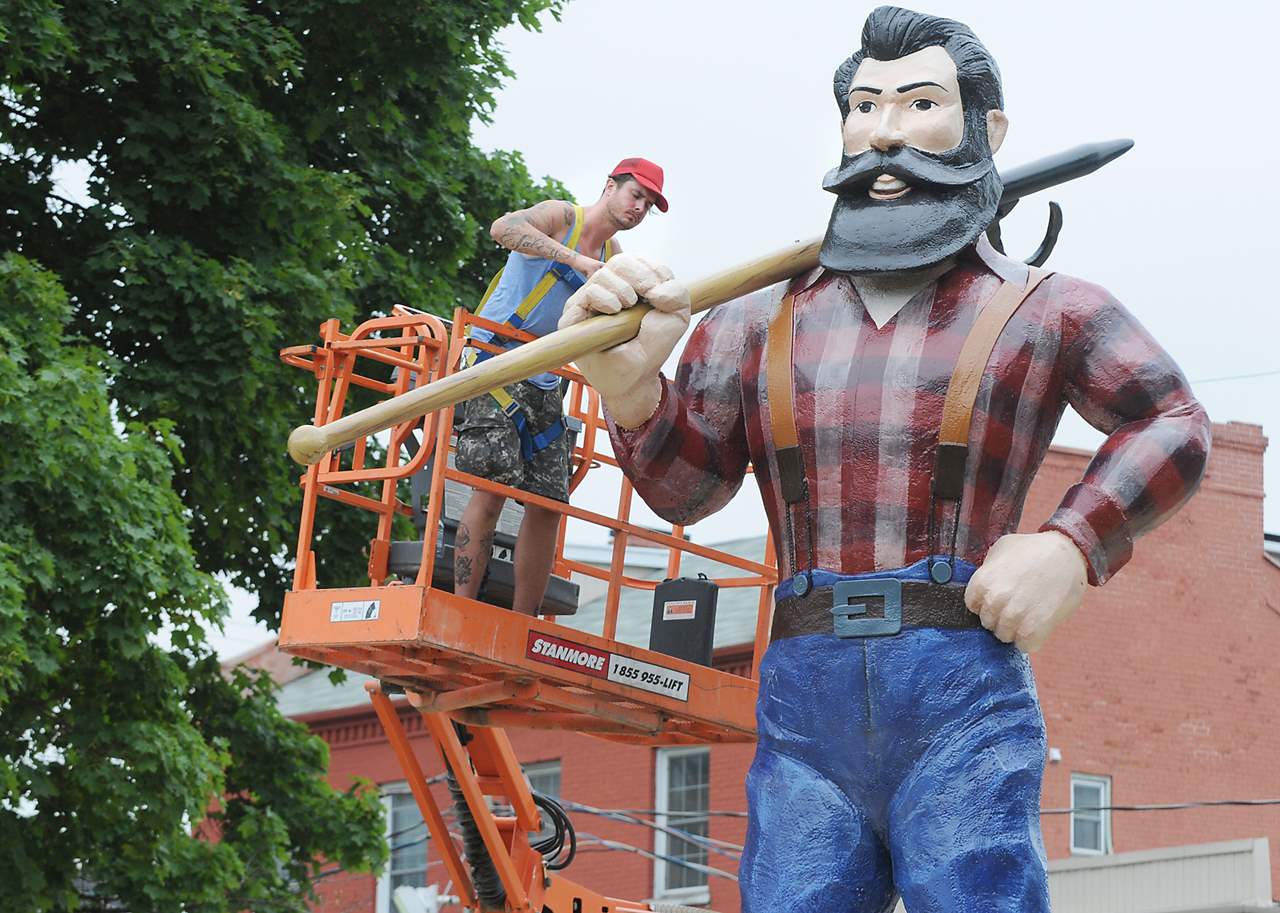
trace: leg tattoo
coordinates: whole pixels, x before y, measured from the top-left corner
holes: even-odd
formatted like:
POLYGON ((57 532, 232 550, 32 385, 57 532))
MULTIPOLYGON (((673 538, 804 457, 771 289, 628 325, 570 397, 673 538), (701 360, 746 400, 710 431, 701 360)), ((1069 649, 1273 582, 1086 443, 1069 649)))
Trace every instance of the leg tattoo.
POLYGON ((471 542, 471 535, 466 523, 460 523, 458 529, 455 540, 455 556, 454 579, 455 587, 469 583, 472 577, 473 561, 472 557, 463 553, 471 542))

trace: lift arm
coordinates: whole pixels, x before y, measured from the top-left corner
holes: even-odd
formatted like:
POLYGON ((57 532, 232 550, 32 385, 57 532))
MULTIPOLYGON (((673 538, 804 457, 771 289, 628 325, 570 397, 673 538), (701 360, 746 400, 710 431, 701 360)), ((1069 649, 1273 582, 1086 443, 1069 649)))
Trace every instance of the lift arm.
MULTIPOLYGON (((503 729, 476 727, 464 745, 448 715, 421 709, 424 702, 411 696, 411 702, 419 704, 427 731, 455 777, 505 895, 505 906, 496 909, 517 913, 679 913, 695 909, 676 904, 632 902, 601 895, 547 869, 542 856, 530 846, 527 835, 541 827, 539 814, 530 790, 503 729), (500 818, 491 811, 485 797, 492 797, 514 809, 514 815, 500 818)), ((437 846, 463 906, 471 910, 482 910, 470 870, 460 855, 408 739, 397 710, 378 683, 370 682, 365 686, 395 754, 402 767, 433 842, 437 846)))

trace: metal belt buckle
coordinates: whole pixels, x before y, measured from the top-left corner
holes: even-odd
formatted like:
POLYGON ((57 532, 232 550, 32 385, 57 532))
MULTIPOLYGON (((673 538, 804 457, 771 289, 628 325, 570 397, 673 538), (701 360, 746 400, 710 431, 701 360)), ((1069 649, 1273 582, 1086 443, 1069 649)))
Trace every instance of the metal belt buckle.
POLYGON ((837 582, 834 586, 833 597, 833 633, 841 638, 890 635, 900 633, 902 622, 901 581, 894 578, 870 578, 837 582), (883 600, 883 617, 865 618, 868 610, 867 598, 879 598, 883 600))

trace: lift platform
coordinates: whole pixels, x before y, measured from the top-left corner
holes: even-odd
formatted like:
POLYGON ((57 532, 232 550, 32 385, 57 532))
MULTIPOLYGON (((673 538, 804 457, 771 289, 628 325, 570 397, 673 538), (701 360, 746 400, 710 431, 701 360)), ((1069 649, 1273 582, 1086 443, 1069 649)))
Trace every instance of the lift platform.
MULTIPOLYGON (((640 526, 631 519, 633 491, 611 453, 595 446, 608 439, 597 396, 573 368, 561 369, 570 421, 579 430, 573 444, 571 494, 592 475, 592 501, 599 504, 597 477, 611 472, 618 500, 613 515, 544 498, 460 472, 452 465, 453 409, 427 414, 327 455, 301 479, 303 498, 294 584, 285 601, 278 646, 286 653, 370 675, 381 683, 370 695, 434 839, 468 909, 502 909, 535 913, 622 913, 675 908, 625 902, 596 894, 550 872, 526 836, 538 830, 540 815, 501 727, 556 728, 625 743, 659 745, 753 741, 757 671, 767 640, 777 568, 691 542, 679 526, 667 531, 640 526), (536 618, 455 594, 446 561, 449 485, 497 493, 612 532, 612 556, 608 570, 565 555, 565 519, 560 523, 551 590, 558 593, 536 618), (627 546, 634 543, 668 550, 667 577, 679 576, 682 558, 694 554, 734 573, 715 581, 723 588, 746 587, 759 590, 750 678, 616 640, 622 590, 653 590, 660 581, 626 575, 627 546), (387 692, 402 689, 419 712, 459 787, 503 891, 502 904, 479 897, 412 752, 387 692), (318 510, 337 504, 373 514, 366 580, 321 586, 314 537, 318 510), (575 611, 573 575, 607 582, 600 631, 585 631, 556 621, 575 611), (485 796, 516 810, 512 817, 494 818, 485 796)), ((314 373, 318 388, 313 424, 319 426, 340 418, 358 389, 366 396, 396 396, 458 370, 465 344, 495 350, 492 345, 468 342, 470 326, 483 326, 518 340, 529 336, 459 310, 452 322, 399 306, 389 316, 366 321, 347 336, 334 319, 322 325, 319 344, 284 349, 283 361, 314 373)), ((511 558, 509 551, 491 558, 491 567, 511 558)))

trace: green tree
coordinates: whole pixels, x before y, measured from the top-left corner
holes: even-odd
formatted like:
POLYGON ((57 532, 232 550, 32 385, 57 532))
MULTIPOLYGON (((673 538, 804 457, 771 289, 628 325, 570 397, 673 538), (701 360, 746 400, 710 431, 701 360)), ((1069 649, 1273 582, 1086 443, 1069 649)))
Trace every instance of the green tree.
MULTIPOLYGON (((275 713, 268 682, 242 671, 226 679, 205 644, 201 625, 224 612, 216 573, 259 595, 258 616, 275 621, 288 583, 298 501, 297 474, 282 447, 290 427, 310 415, 310 378, 277 362, 278 348, 312 339, 321 320, 384 312, 398 302, 443 313, 474 300, 502 259, 484 229, 501 212, 566 191, 552 180, 533 181, 518 154, 476 150, 469 125, 488 113, 506 68, 494 35, 513 20, 529 27, 559 0, 271 0, 265 3, 224 0, 0 0, 0 255, 0 423, 6 446, 0 477, 0 846, 0 903, 4 909, 71 910, 83 894, 134 911, 300 909, 320 865, 375 866, 383 853, 378 807, 369 794, 333 792, 322 781, 325 747, 275 713), (69 164, 88 173, 89 199, 70 199, 56 179, 69 164)), ((335 511, 319 531, 328 579, 359 580, 368 529, 335 511)))
POLYGON ((172 486, 172 461, 182 456, 169 422, 113 426, 102 351, 64 336, 72 311, 56 278, 19 255, 5 254, 0 262, 0 435, 7 449, 0 481, 0 720, 0 908, 7 910, 127 909, 132 911, 296 909, 323 859, 366 868, 381 860, 381 807, 373 793, 333 792, 325 782, 327 746, 275 711, 270 680, 240 669, 227 679, 204 642, 204 625, 224 614, 225 593, 213 578, 197 569, 181 503, 172 486))

